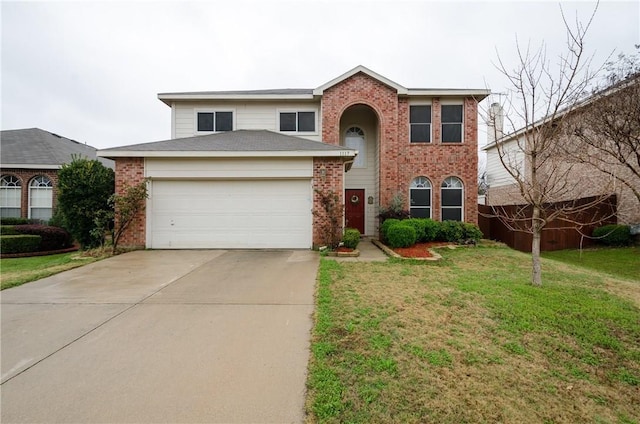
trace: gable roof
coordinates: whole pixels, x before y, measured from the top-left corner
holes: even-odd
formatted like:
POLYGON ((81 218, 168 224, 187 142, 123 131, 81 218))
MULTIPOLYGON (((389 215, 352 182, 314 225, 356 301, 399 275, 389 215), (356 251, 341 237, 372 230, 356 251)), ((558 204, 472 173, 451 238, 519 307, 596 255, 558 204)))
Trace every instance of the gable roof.
POLYGON ((357 151, 343 147, 264 130, 238 130, 234 131, 145 143, 106 149, 98 151, 98 156, 111 158, 120 157, 276 157, 280 156, 303 157, 324 157, 337 156, 351 158, 356 156, 357 151))
POLYGON ((324 91, 357 74, 362 73, 378 81, 396 91, 399 96, 427 96, 450 97, 475 97, 479 102, 490 94, 490 89, 459 89, 437 88, 407 88, 363 66, 359 65, 336 78, 314 89, 295 89, 291 88, 279 89, 253 90, 218 91, 180 92, 167 92, 158 94, 158 99, 171 107, 172 101, 190 100, 317 100, 322 96, 324 91))
MULTIPOLYGON (((71 162, 74 155, 92 160, 97 158, 96 153, 98 149, 38 128, 30 128, 28 129, 4 130, 0 132, 1 163, 0 167, 4 168, 51 169, 58 169, 64 164, 71 162)), ((114 165, 113 161, 99 157, 100 162, 113 169, 114 165)))

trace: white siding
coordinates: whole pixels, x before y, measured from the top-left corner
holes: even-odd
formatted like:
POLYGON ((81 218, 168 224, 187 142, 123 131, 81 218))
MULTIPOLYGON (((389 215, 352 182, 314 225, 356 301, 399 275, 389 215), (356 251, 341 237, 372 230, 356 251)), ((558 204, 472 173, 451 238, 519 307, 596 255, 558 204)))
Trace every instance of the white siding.
POLYGON ((248 178, 311 178, 313 173, 313 165, 312 158, 205 158, 201 159, 191 158, 180 159, 168 158, 147 158, 145 166, 146 177, 168 179, 186 178, 191 179, 225 179, 248 178))
MULTIPOLYGON (((512 176, 506 170, 500 158, 497 148, 492 148, 487 151, 487 164, 486 168, 487 176, 487 181, 490 187, 499 187, 514 184, 515 182, 512 176)), ((524 170, 524 153, 515 141, 511 141, 502 145, 501 150, 503 151, 504 161, 511 169, 517 169, 522 173, 524 170)))
MULTIPOLYGON (((314 110, 316 114, 316 132, 299 134, 302 137, 321 142, 321 130, 320 107, 318 102, 285 101, 279 102, 271 102, 221 101, 219 102, 175 102, 174 124, 175 132, 175 138, 182 138, 197 135, 196 126, 196 109, 221 110, 234 110, 235 114, 234 119, 237 130, 263 130, 278 131, 278 110, 295 111, 309 111, 314 110)), ((284 134, 298 135, 298 134, 286 132, 284 134)))

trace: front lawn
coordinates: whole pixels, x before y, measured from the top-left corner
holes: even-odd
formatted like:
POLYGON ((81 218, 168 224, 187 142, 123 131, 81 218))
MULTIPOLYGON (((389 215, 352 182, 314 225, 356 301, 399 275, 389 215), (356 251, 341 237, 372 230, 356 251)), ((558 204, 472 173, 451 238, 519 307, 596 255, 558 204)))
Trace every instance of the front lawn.
POLYGON ((56 274, 60 272, 75 268, 98 260, 100 258, 89 256, 82 256, 77 252, 60 254, 20 258, 4 258, 0 259, 0 289, 2 290, 56 274))
POLYGON ((640 247, 617 248, 610 248, 604 247, 579 250, 563 250, 542 253, 543 257, 611 274, 623 278, 631 279, 640 282, 640 247))
MULTIPOLYGON (((394 260, 384 263, 340 262, 322 259, 319 276, 316 313, 308 380, 307 421, 339 423, 406 422, 464 423, 468 422, 639 423, 640 414, 640 304, 619 296, 616 285, 630 283, 607 275, 544 259, 543 288, 530 286, 530 256, 504 247, 439 249, 444 259, 437 263, 394 260)), ((625 286, 639 298, 640 284, 625 286)))

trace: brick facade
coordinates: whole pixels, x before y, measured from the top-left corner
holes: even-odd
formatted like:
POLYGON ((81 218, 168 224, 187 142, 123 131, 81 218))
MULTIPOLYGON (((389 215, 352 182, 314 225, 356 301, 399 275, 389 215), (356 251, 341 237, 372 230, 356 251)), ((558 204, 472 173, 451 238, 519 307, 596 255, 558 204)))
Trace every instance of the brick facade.
POLYGON ((432 182, 432 218, 440 221, 440 186, 447 177, 453 176, 460 179, 464 186, 464 221, 477 223, 477 168, 478 164, 477 145, 477 101, 472 98, 464 98, 463 143, 441 143, 441 102, 439 98, 430 98, 432 107, 432 143, 410 143, 409 132, 409 102, 407 98, 399 97, 395 90, 362 73, 358 73, 323 92, 322 108, 323 142, 339 145, 340 141, 340 119, 345 110, 351 106, 361 104, 368 106, 377 114, 379 122, 380 171, 379 175, 380 205, 388 205, 396 193, 401 193, 408 199, 410 182, 417 176, 427 177, 432 182))
POLYGON ((58 169, 35 169, 13 168, 3 168, 1 171, 2 176, 9 175, 17 177, 21 182, 21 217, 25 218, 29 218, 29 186, 34 177, 41 176, 46 176, 51 180, 53 188, 52 199, 52 203, 53 213, 55 213, 57 203, 58 181, 58 169))
MULTIPOLYGON (((144 158, 116 158, 115 175, 115 189, 117 194, 123 194, 126 187, 138 184, 145 179, 144 162, 144 158)), ((123 247, 145 247, 146 243, 146 212, 144 209, 136 216, 119 241, 119 245, 123 247)))
POLYGON ((314 158, 313 169, 313 245, 316 247, 329 244, 328 231, 330 227, 328 217, 324 208, 323 208, 319 193, 327 193, 334 192, 338 197, 338 201, 341 211, 340 222, 343 223, 344 201, 344 185, 343 187, 344 164, 342 160, 338 158, 314 158))

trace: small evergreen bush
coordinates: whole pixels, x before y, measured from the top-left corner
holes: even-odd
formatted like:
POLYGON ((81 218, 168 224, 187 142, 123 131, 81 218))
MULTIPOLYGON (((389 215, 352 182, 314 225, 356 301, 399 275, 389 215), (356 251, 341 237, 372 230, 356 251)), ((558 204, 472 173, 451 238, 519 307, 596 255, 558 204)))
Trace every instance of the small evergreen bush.
POLYGON ((463 241, 467 242, 471 241, 477 243, 483 236, 483 234, 479 227, 473 224, 469 223, 462 223, 463 233, 463 241))
POLYGON ((343 236, 342 241, 344 246, 351 249, 356 249, 356 248, 360 241, 360 233, 358 229, 352 228, 347 228, 343 236))
POLYGON ((612 246, 626 246, 631 244, 630 226, 626 225, 610 224, 594 229, 592 236, 597 239, 596 241, 602 244, 612 246))
POLYGON ((390 226, 394 225, 402 221, 398 220, 400 219, 390 218, 385 220, 384 220, 381 226, 380 231, 380 236, 383 242, 387 242, 387 233, 390 226))
POLYGON ((415 244, 417 239, 416 234, 415 228, 411 225, 400 222, 392 225, 388 228, 386 237, 388 245, 393 248, 402 247, 407 247, 411 246, 415 244))
POLYGON ((72 244, 72 239, 69 233, 64 229, 57 227, 42 225, 16 225, 14 228, 17 233, 25 235, 36 235, 41 237, 41 240, 39 248, 40 251, 50 251, 62 249, 70 247, 72 244))
POLYGON ((416 232, 416 242, 424 242, 425 236, 425 219, 421 218, 411 218, 402 221, 402 222, 412 226, 416 232))
POLYGON ((20 233, 18 233, 13 225, 1 225, 0 228, 0 235, 17 235, 20 233))
POLYGON ((447 220, 440 223, 440 233, 439 237, 442 241, 453 242, 458 242, 463 239, 464 234, 464 230, 461 222, 455 221, 451 221, 447 220))
POLYGON ((4 218, 0 218, 0 225, 17 225, 34 224, 36 220, 26 219, 28 218, 10 217, 2 217, 4 218))
POLYGON ((39 250, 41 239, 41 237, 37 235, 4 235, 0 237, 0 251, 4 254, 26 253, 31 252, 35 252, 39 250))
POLYGON ((440 222, 427 218, 423 220, 424 222, 424 233, 423 242, 429 242, 434 241, 438 239, 440 232, 440 222))

